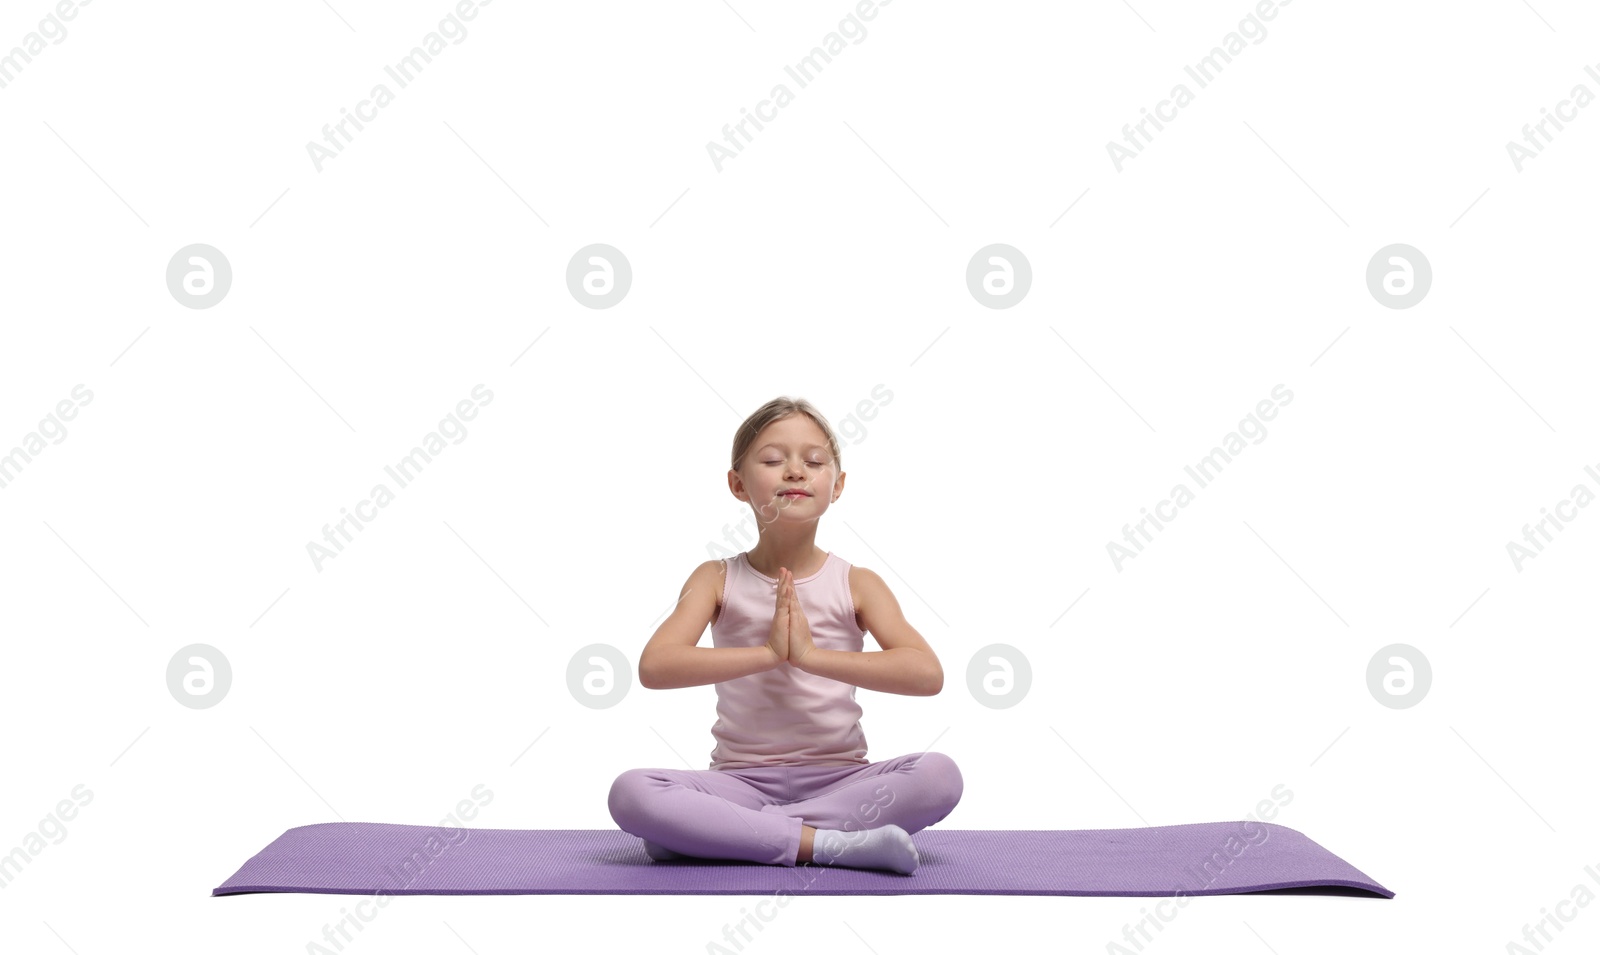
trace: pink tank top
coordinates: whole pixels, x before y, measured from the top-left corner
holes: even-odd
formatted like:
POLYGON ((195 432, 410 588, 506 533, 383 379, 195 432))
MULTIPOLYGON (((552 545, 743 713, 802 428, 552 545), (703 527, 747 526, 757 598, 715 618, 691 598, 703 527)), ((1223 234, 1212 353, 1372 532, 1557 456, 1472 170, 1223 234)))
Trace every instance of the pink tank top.
MULTIPOLYGON (((775 668, 716 684, 718 718, 711 731, 717 742, 711 754, 711 770, 736 769, 792 764, 839 765, 867 763, 867 745, 859 720, 863 712, 855 699, 855 685, 808 673, 784 662, 775 668)), ((712 626, 714 647, 759 647, 767 642, 775 609, 777 580, 760 574, 748 563, 747 552, 724 560, 726 572, 721 611, 712 626)), ((829 551, 821 570, 807 577, 795 579, 796 592, 817 648, 861 652, 865 632, 857 626, 849 585, 850 564, 829 551)))

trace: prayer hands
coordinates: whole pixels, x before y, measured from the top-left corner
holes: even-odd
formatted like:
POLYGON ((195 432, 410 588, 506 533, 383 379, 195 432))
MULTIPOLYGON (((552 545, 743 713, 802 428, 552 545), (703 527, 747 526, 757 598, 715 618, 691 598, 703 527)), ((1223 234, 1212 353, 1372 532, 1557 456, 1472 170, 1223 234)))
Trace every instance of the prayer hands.
POLYGON ((776 589, 775 612, 767 646, 776 657, 776 665, 785 661, 798 668, 805 655, 815 648, 811 632, 797 596, 792 572, 785 568, 780 568, 780 578, 776 589))

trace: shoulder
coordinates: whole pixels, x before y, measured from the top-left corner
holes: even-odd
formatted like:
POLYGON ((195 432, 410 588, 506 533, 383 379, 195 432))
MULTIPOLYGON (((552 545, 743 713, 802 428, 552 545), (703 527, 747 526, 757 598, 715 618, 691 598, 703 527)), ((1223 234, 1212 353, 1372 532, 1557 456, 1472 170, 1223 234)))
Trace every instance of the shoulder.
POLYGON ((710 559, 700 564, 694 572, 694 577, 710 585, 714 585, 719 601, 723 590, 723 584, 726 579, 728 567, 727 562, 721 559, 710 559))
POLYGON ((720 612, 726 582, 727 564, 723 559, 710 559, 697 566, 691 576, 691 586, 699 585, 707 587, 713 592, 716 609, 713 616, 713 624, 720 612))
POLYGON ((685 597, 692 591, 707 590, 713 593, 716 603, 720 605, 726 577, 726 566, 722 560, 712 559, 703 562, 696 566, 684 583, 680 598, 685 597))
POLYGON ((887 585, 879 575, 870 569, 857 565, 851 565, 848 575, 853 606, 859 616, 870 604, 879 602, 883 596, 889 593, 887 585))
POLYGON ((698 564, 691 574, 690 583, 697 582, 721 581, 725 577, 726 565, 722 559, 710 559, 698 564))
POLYGON ((875 572, 865 567, 852 564, 849 571, 850 581, 853 587, 860 586, 886 589, 886 585, 882 578, 875 572))

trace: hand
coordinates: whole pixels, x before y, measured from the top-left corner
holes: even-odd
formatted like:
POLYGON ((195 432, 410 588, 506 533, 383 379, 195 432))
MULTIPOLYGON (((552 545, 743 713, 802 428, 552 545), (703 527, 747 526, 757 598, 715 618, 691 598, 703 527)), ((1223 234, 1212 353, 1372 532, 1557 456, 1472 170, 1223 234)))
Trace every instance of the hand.
POLYGON ((798 668, 801 660, 815 647, 809 627, 795 589, 792 573, 786 568, 780 568, 780 578, 776 589, 775 612, 767 646, 775 656, 774 666, 785 661, 798 668))
POLYGON ((775 655, 774 668, 788 661, 790 644, 790 623, 789 606, 783 581, 786 570, 780 567, 780 579, 776 590, 775 611, 766 646, 775 655))
POLYGON ((800 595, 795 588, 795 573, 787 568, 784 572, 784 582, 789 588, 789 653, 789 665, 800 668, 800 661, 817 646, 811 639, 811 623, 805 619, 805 612, 800 606, 800 595))
POLYGON ((799 601, 792 572, 784 568, 779 586, 780 594, 786 594, 787 607, 785 613, 788 623, 789 663, 799 669, 802 659, 815 648, 809 625, 799 601))

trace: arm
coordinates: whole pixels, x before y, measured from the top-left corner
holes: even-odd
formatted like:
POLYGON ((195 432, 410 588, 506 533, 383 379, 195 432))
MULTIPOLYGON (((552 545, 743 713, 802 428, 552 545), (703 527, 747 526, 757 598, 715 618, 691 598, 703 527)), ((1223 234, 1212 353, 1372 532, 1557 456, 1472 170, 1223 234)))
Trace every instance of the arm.
POLYGON ((773 668, 780 662, 768 646, 727 648, 696 646, 715 613, 717 593, 721 590, 720 561, 711 560, 700 564, 685 582, 675 609, 660 626, 641 652, 638 665, 639 683, 646 688, 665 689, 718 683, 773 668))
POLYGON ((877 691, 919 696, 937 695, 942 689, 943 671, 937 657, 922 636, 906 621, 896 599, 877 573, 853 566, 850 577, 856 582, 860 603, 858 610, 864 626, 884 649, 880 651, 840 651, 815 647, 805 652, 798 667, 804 671, 877 691))

